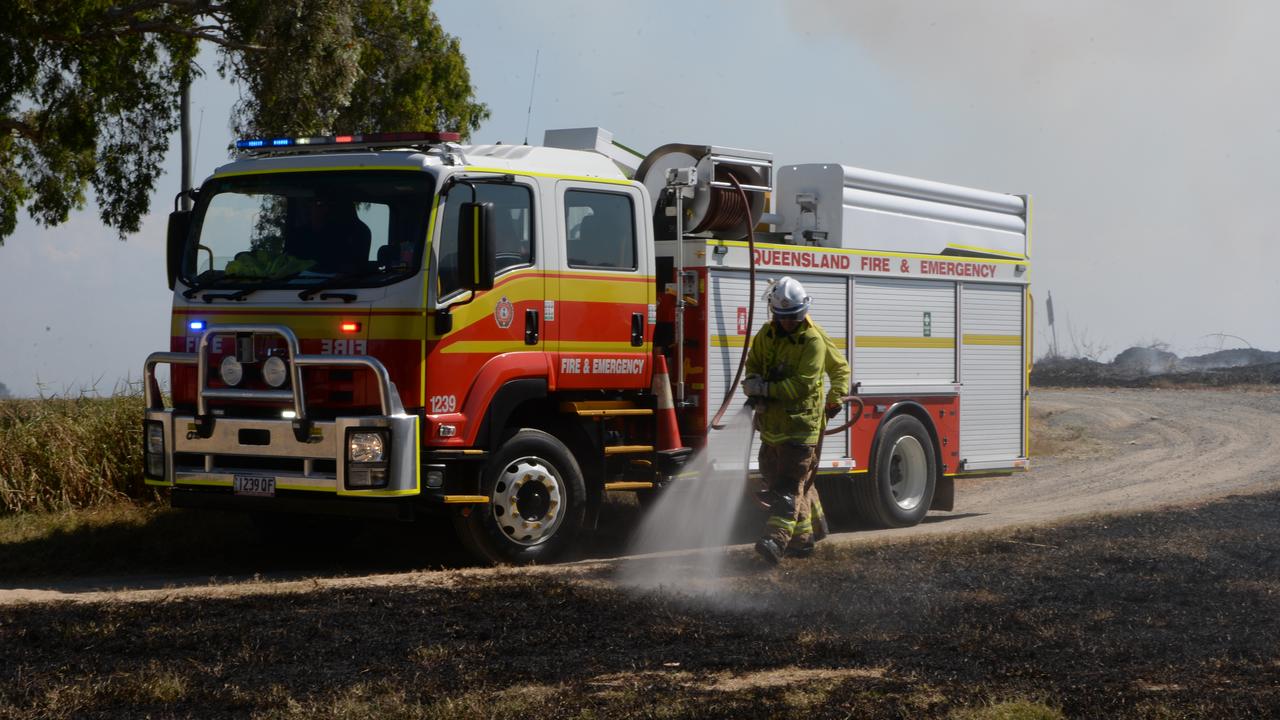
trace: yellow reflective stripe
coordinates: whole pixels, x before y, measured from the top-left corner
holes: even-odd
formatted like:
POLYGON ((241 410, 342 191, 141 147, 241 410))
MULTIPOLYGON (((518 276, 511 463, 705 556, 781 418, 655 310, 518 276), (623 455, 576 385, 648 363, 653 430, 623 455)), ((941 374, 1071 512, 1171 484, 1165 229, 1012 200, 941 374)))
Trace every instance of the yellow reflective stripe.
POLYGON ((559 344, 559 351, 564 352, 618 352, 643 354, 640 346, 634 346, 625 341, 584 341, 562 340, 559 344))
POLYGON ((214 480, 194 479, 184 479, 176 479, 175 483, 179 485, 191 485, 217 487, 233 487, 233 481, 214 480))
POLYGON ((270 174, 305 172, 360 171, 376 170, 385 171, 423 172, 427 169, 422 166, 353 166, 296 167, 248 170, 220 173, 215 173, 214 178, 270 174))
POLYGON ((415 489, 409 489, 407 490, 340 490, 336 493, 341 496, 357 496, 380 497, 394 497, 415 495, 419 494, 419 490, 415 489))
MULTIPOLYGON (((711 337, 710 345, 713 347, 743 347, 745 343, 747 336, 743 335, 717 335, 711 337)), ((846 349, 848 345, 847 338, 832 337, 831 339, 834 345, 840 349, 846 349)))
MULTIPOLYGON (((1021 259, 1023 256, 1012 252, 981 247, 952 244, 948 244, 947 247, 957 249, 990 254, 997 255, 1007 258, 1017 258, 1021 259)), ((977 260, 984 260, 989 258, 980 258, 977 260)))
POLYGON ((537 352, 544 352, 535 346, 525 345, 522 341, 506 340, 496 340, 494 341, 462 341, 448 344, 439 349, 442 354, 459 353, 474 353, 493 354, 526 350, 537 352))
POLYGON ((1022 346, 1022 337, 1014 335, 1002 335, 966 334, 962 337, 965 345, 1013 346, 1022 346))
POLYGON ((462 171, 477 172, 489 172, 520 176, 542 177, 565 180, 623 185, 631 185, 632 181, 621 179, 605 178, 569 175, 521 170, 514 170, 509 168, 465 167, 462 171))
POLYGON ((491 501, 487 496, 479 495, 446 495, 441 497, 444 504, 487 504, 491 501))
POLYGON ((768 526, 792 532, 794 532, 796 521, 777 515, 771 515, 766 524, 768 526))
POLYGON ((908 337, 886 336, 856 336, 856 346, 860 348, 925 348, 950 349, 955 347, 955 339, 948 337, 908 337))
POLYGON ((277 489, 318 492, 335 492, 336 488, 331 486, 327 487, 319 486, 313 486, 286 484, 277 482, 277 489))
MULTIPOLYGON (((518 340, 492 340, 490 341, 461 341, 445 345, 438 351, 442 353, 495 353, 525 351, 544 352, 536 346, 529 346, 518 340)), ((633 346, 627 341, 561 341, 558 348, 559 352, 587 352, 645 354, 644 346, 633 346)))

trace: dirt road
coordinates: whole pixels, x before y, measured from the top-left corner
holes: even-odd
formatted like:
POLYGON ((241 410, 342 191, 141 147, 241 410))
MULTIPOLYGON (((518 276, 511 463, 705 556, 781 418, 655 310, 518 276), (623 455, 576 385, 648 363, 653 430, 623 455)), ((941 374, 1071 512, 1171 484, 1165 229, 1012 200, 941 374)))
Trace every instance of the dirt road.
POLYGON ((1033 393, 1032 471, 1009 478, 962 481, 957 486, 956 512, 931 514, 931 520, 915 528, 852 535, 858 537, 980 530, 1057 521, 1092 513, 1133 511, 1183 504, 1238 493, 1251 493, 1280 487, 1280 464, 1276 463, 1280 440, 1280 393, 1272 390, 1228 390, 1036 389, 1033 393))
MULTIPOLYGON (((955 512, 932 514, 921 526, 898 530, 837 533, 830 540, 836 543, 872 542, 887 538, 961 532, 1050 523, 1092 513, 1143 510, 1280 487, 1280 466, 1275 461, 1280 439, 1280 392, 1269 390, 1072 390, 1036 390, 1033 396, 1033 470, 1012 477, 964 480, 958 484, 955 512)), ((94 601, 199 595, 230 595, 271 591, 289 592, 367 584, 380 586, 455 581, 459 573, 486 573, 485 568, 441 573, 412 572, 290 581, 269 572, 264 575, 276 581, 228 582, 225 577, 215 587, 196 578, 94 578, 24 587, 0 587, 0 604, 63 599, 94 601), (85 592, 92 587, 112 590, 85 592)), ((610 559, 583 561, 589 565, 610 559)))

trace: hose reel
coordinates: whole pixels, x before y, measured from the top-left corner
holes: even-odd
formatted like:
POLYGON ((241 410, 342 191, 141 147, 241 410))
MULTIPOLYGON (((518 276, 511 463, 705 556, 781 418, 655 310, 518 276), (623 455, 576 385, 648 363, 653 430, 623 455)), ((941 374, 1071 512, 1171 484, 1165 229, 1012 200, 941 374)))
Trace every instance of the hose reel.
POLYGON ((773 157, 767 153, 708 146, 673 143, 659 147, 648 155, 637 170, 635 178, 648 188, 653 207, 655 224, 660 239, 674 239, 674 218, 668 216, 668 208, 674 208, 674 192, 666 187, 667 170, 690 167, 697 167, 697 183, 693 188, 693 196, 683 202, 685 232, 689 234, 709 234, 715 237, 736 240, 746 237, 748 228, 758 224, 766 206, 766 194, 772 191, 773 157), (741 193, 734 187, 733 179, 746 193, 747 200, 744 206, 741 193))

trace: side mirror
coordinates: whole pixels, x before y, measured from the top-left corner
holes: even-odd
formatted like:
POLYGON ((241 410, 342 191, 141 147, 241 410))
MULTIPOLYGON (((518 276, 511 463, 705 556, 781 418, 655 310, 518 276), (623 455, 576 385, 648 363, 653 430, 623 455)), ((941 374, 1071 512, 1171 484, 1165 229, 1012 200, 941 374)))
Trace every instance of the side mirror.
POLYGON ((168 283, 170 291, 174 288, 180 269, 193 215, 193 211, 174 211, 169 214, 166 250, 166 260, 168 283))
POLYGON ((494 207, 492 203, 463 203, 460 207, 458 246, 458 266, 461 276, 461 287, 475 291, 492 289, 494 283, 493 255, 494 239, 494 207))

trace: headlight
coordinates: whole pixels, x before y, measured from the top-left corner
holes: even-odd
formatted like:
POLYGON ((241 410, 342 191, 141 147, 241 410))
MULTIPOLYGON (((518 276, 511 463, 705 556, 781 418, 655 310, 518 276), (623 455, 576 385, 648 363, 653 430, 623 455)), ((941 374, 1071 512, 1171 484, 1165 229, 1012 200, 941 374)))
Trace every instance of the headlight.
POLYGON ((384 461, 384 439, 382 433, 372 432, 354 432, 349 435, 348 446, 348 459, 354 463, 379 463, 384 461))
POLYGON ((219 371, 222 381, 229 386, 235 386, 239 384, 243 378, 243 365, 233 356, 227 356, 221 362, 219 371))
POLYGON ((270 386, 274 388, 279 388, 284 385, 288 377, 287 366, 284 360, 277 356, 272 356, 267 358, 262 367, 262 375, 265 382, 270 386))

